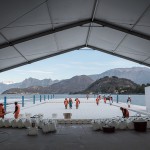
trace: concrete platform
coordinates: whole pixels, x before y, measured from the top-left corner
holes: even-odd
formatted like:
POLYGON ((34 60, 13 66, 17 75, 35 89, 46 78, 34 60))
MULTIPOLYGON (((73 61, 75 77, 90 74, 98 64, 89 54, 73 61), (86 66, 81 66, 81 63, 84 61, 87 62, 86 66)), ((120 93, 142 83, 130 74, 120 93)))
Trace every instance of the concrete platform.
POLYGON ((26 129, 22 129, 2 128, 0 130, 0 149, 3 150, 149 150, 150 148, 150 141, 149 143, 150 135, 150 130, 144 133, 137 132, 133 130, 129 131, 118 131, 118 130, 114 133, 104 133, 101 131, 92 131, 91 126, 92 125, 58 125, 58 132, 54 133, 43 134, 41 130, 39 130, 39 135, 37 136, 27 136, 26 133, 26 129))
MULTIPOLYGON (((106 105, 103 101, 102 99, 97 107, 95 100, 95 99, 86 100, 84 97, 83 99, 79 100, 81 101, 80 105, 78 109, 75 108, 75 103, 74 101, 72 109, 65 109, 64 104, 64 99, 56 99, 51 101, 39 102, 35 104, 31 103, 25 105, 25 107, 21 107, 21 114, 30 113, 31 113, 33 117, 35 115, 41 113, 44 115, 44 118, 48 118, 50 119, 52 118, 52 114, 57 114, 57 119, 62 119, 64 118, 63 114, 66 113, 71 113, 72 115, 71 119, 92 119, 107 118, 111 118, 119 116, 121 117, 122 115, 122 113, 118 107, 111 105, 110 107, 108 100, 106 105)), ((14 118, 14 117, 13 113, 10 113, 6 115, 5 118, 14 118)), ((14 109, 14 104, 13 106, 9 106, 7 110, 9 111, 13 111, 14 109)), ((129 110, 130 116, 135 116, 136 114, 136 112, 130 111, 129 110)), ((115 101, 114 104, 116 104, 115 101)))

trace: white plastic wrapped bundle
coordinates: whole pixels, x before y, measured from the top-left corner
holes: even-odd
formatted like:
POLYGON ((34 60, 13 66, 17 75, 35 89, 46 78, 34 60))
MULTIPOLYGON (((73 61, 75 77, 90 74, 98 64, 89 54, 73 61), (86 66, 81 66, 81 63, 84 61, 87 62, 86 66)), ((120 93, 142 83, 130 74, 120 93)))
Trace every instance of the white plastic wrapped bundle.
POLYGON ((42 126, 42 130, 45 134, 46 133, 50 132, 50 127, 48 122, 46 123, 45 121, 42 126))
MULTIPOLYGON (((57 121, 59 122, 57 123, 62 124, 63 123, 63 119, 57 121)), ((73 123, 73 120, 72 121, 73 123)))
POLYGON ((18 120, 17 124, 18 128, 22 128, 26 126, 24 124, 26 120, 25 118, 22 118, 18 120))
POLYGON ((125 121, 122 121, 118 122, 118 129, 122 129, 122 130, 127 128, 126 122, 125 121))
POLYGON ((28 130, 28 135, 33 135, 31 136, 35 135, 38 135, 38 127, 36 127, 34 122, 32 122, 30 128, 29 126, 27 132, 28 130))
POLYGON ((76 124, 77 122, 74 118, 72 121, 72 124, 76 124))
POLYGON ((97 119, 93 120, 91 122, 92 124, 98 121, 97 119))
POLYGON ((104 130, 103 129, 102 127, 106 125, 106 122, 102 120, 102 122, 100 119, 99 124, 100 130, 104 130))
POLYGON ((26 117, 24 115, 24 114, 19 114, 19 119, 26 117))
POLYGON ((118 127, 118 125, 117 121, 113 120, 109 122, 108 125, 109 126, 115 127, 116 130, 118 127))
POLYGON ((24 125, 26 128, 31 127, 31 119, 25 119, 24 125))
POLYGON ((108 125, 110 121, 111 120, 107 120, 107 119, 103 121, 105 124, 106 125, 108 125))
POLYGON ((41 128, 42 128, 43 122, 43 120, 39 120, 39 124, 38 127, 41 128))
POLYGON ((65 120, 65 124, 71 124, 71 121, 69 120, 65 120))
POLYGON ((83 123, 83 119, 78 119, 78 124, 82 124, 83 123))
POLYGON ((147 128, 150 129, 150 120, 147 120, 147 128))
POLYGON ((130 129, 134 129, 134 124, 132 120, 127 120, 127 128, 130 129))
POLYGON ((37 118, 32 118, 31 121, 31 122, 36 124, 35 125, 37 128, 39 125, 39 120, 41 119, 37 118))
POLYGON ((8 118, 6 119, 4 119, 4 126, 7 127, 11 127, 12 125, 11 126, 12 119, 8 118))
POLYGON ((34 135, 38 135, 38 128, 36 127, 29 127, 27 131, 28 133, 26 134, 33 136, 34 135))
POLYGON ((4 119, 0 118, 0 127, 4 127, 4 119))
POLYGON ((91 124, 91 120, 89 119, 85 119, 86 124, 91 124))
MULTIPOLYGON (((58 123, 58 121, 54 119, 51 121, 57 125, 58 123)), ((72 120, 71 121, 72 123, 72 120)))
POLYGON ((136 119, 138 120, 136 121, 141 121, 141 122, 146 120, 142 117, 140 117, 136 119))
POLYGON ((117 119, 118 122, 125 121, 125 118, 119 117, 117 119))
POLYGON ((56 123, 49 123, 50 131, 51 132, 57 131, 56 130, 56 123))
POLYGON ((94 131, 99 130, 100 130, 100 125, 98 121, 96 121, 92 123, 92 128, 94 131))
POLYGON ((29 118, 33 115, 30 113, 25 113, 25 117, 28 119, 31 119, 29 118))
POLYGON ((45 114, 38 114, 38 118, 41 119, 43 119, 44 115, 45 114))
POLYGON ((84 119, 83 122, 83 124, 88 124, 88 120, 86 119, 84 119))
POLYGON ((19 126, 17 124, 18 120, 19 119, 13 119, 11 123, 12 127, 15 128, 19 126))
POLYGON ((147 115, 147 117, 143 117, 144 120, 146 121, 150 120, 150 119, 147 115))
POLYGON ((57 114, 55 113, 53 113, 52 116, 52 118, 57 118, 57 114))

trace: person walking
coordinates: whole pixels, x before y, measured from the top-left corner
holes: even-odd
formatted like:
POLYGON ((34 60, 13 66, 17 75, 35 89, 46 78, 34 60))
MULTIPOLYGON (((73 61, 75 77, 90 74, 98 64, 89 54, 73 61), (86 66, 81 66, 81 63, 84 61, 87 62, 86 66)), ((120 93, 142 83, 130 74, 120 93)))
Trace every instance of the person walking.
POLYGON ((4 120, 5 111, 4 107, 2 103, 0 103, 0 118, 3 118, 4 120))
POLYGON ((86 97, 88 101, 89 96, 88 93, 86 96, 86 97))
POLYGON ((111 97, 110 95, 109 100, 110 105, 112 105, 113 101, 112 95, 111 97))
POLYGON ((76 109, 78 109, 80 102, 80 101, 77 97, 76 99, 76 109))
POLYGON ((98 95, 99 100, 101 100, 101 95, 98 95))
POLYGON ((20 112, 20 104, 19 106, 18 102, 13 103, 15 104, 15 110, 13 114, 14 114, 15 119, 18 119, 20 112))
POLYGON ((67 109, 68 105, 68 99, 66 97, 64 101, 65 109, 67 109))
POLYGON ((96 100, 96 104, 99 105, 99 97, 97 97, 96 100))
POLYGON ((128 108, 130 108, 131 102, 131 97, 129 95, 127 100, 128 108))
POLYGON ((69 105, 70 109, 72 109, 72 105, 73 103, 72 98, 69 98, 69 105))
POLYGON ((106 105, 106 99, 105 95, 103 96, 104 102, 106 105))

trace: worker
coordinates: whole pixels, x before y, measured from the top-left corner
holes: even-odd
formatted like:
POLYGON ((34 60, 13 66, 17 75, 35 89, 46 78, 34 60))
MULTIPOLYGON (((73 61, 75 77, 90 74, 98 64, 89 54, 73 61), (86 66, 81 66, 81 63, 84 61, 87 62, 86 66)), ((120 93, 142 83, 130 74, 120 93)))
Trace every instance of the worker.
POLYGON ((130 108, 131 101, 131 97, 129 96, 128 95, 127 104, 128 104, 128 108, 130 108))
POLYGON ((68 99, 66 97, 64 101, 65 109, 67 109, 68 105, 68 99))
POLYGON ((77 97, 76 99, 76 109, 78 109, 80 102, 80 101, 77 97))
POLYGON ((73 102, 71 98, 69 98, 69 106, 71 110, 72 108, 72 104, 73 102))
POLYGON ((2 103, 0 103, 0 118, 4 118, 5 112, 5 110, 2 103))
POLYGON ((13 103, 15 104, 15 110, 13 114, 14 114, 15 119, 18 119, 20 112, 20 104, 19 106, 18 102, 13 103))
POLYGON ((98 96, 99 100, 101 100, 101 95, 98 96))
POLYGON ((96 100, 96 104, 99 105, 99 97, 97 97, 96 100))
POLYGON ((89 96, 88 93, 86 96, 86 97, 88 101, 89 96))
POLYGON ((106 103, 106 98, 104 94, 103 100, 104 98, 104 103, 106 103))
POLYGON ((126 108, 120 107, 121 112, 122 110, 123 118, 129 118, 129 112, 126 108))
POLYGON ((112 105, 113 101, 112 95, 111 97, 110 95, 109 100, 110 105, 112 105))

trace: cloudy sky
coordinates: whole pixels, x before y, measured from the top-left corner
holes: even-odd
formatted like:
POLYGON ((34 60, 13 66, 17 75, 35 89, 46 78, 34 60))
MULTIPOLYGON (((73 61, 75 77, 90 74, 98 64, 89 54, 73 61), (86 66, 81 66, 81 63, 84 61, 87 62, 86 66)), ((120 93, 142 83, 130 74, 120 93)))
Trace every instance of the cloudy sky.
POLYGON ((68 53, 63 54, 47 59, 37 62, 8 71, 1 73, 0 74, 0 82, 8 82, 6 81, 20 82, 29 77, 40 79, 50 78, 53 80, 58 79, 58 80, 71 78, 72 77, 76 75, 83 75, 99 74, 110 69, 119 68, 141 67, 145 67, 145 66, 123 59, 107 54, 94 50, 86 49, 85 47, 85 49, 73 51, 68 53))

